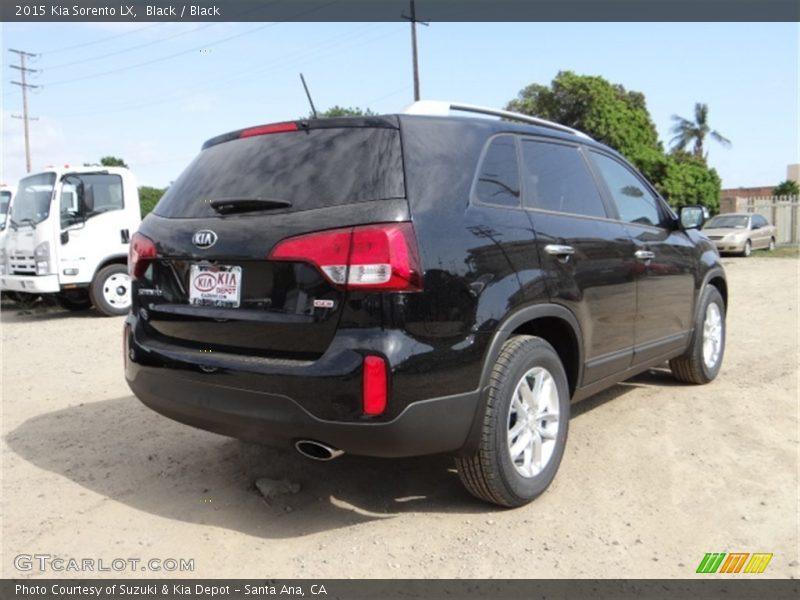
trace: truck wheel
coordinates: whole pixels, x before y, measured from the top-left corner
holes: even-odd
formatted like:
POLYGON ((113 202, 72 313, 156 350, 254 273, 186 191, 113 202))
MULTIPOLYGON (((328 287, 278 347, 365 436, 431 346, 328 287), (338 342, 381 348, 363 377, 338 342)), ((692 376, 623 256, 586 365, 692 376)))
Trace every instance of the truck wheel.
POLYGON ((96 309, 104 316, 116 316, 128 314, 131 304, 131 281, 127 271, 127 266, 120 264, 111 264, 100 270, 95 276, 90 287, 90 294, 91 300, 96 309))
POLYGON ((720 293, 714 285, 708 285, 704 290, 700 299, 700 308, 695 320, 692 341, 685 353, 669 362, 672 373, 675 378, 686 383, 705 384, 713 380, 719 372, 724 354, 726 333, 725 328, 725 305, 720 293))
POLYGON ((545 491, 554 478, 563 456, 567 435, 570 409, 568 383, 561 361, 552 346, 541 338, 530 336, 514 336, 505 343, 491 374, 479 446, 473 456, 455 458, 460 479, 470 493, 482 500, 507 507, 516 507, 526 504, 545 491))
POLYGON ((81 311, 91 309, 92 303, 88 291, 84 289, 74 290, 64 291, 56 295, 56 300, 61 307, 71 311, 81 311))

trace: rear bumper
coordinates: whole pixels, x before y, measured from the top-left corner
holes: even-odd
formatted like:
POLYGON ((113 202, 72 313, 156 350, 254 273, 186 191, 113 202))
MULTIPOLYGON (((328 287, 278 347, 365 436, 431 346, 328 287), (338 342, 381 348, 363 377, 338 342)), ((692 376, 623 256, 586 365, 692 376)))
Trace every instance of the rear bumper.
POLYGON ((314 440, 352 454, 381 457, 406 457, 458 451, 465 445, 478 404, 479 393, 472 392, 420 400, 406 405, 400 412, 382 420, 357 416, 351 411, 331 411, 321 418, 319 408, 327 403, 334 406, 350 393, 353 366, 348 349, 310 366, 270 365, 267 373, 261 373, 257 378, 251 373, 238 372, 223 368, 207 373, 198 368, 198 362, 180 364, 173 355, 170 362, 163 361, 159 345, 137 340, 126 328, 128 352, 125 371, 128 386, 144 404, 165 416, 192 426, 237 438, 273 446, 290 446, 299 440, 314 440), (337 365, 343 370, 336 374, 337 365))
POLYGON ((60 285, 57 275, 44 275, 40 276, 30 275, 4 275, 0 277, 0 288, 4 291, 12 291, 26 293, 34 293, 38 294, 45 293, 54 293, 60 291, 60 285))

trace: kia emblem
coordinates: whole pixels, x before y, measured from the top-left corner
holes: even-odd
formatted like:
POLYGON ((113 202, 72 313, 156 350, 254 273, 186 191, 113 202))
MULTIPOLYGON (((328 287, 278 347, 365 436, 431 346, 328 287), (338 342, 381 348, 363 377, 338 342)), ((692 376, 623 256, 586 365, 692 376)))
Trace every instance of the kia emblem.
POLYGON ((207 249, 213 246, 217 242, 218 236, 214 231, 208 230, 200 230, 195 232, 192 238, 193 244, 199 248, 203 249, 207 249))

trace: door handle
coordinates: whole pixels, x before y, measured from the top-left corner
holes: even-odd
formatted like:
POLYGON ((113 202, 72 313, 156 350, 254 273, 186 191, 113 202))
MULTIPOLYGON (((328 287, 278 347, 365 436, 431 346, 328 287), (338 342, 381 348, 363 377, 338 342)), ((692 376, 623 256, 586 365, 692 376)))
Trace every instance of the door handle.
POLYGON ((547 244, 544 249, 547 254, 563 258, 567 258, 575 253, 575 251, 573 247, 567 245, 547 244))
POLYGON ((644 261, 648 261, 655 258, 655 253, 651 251, 643 250, 636 250, 635 255, 636 259, 644 261))

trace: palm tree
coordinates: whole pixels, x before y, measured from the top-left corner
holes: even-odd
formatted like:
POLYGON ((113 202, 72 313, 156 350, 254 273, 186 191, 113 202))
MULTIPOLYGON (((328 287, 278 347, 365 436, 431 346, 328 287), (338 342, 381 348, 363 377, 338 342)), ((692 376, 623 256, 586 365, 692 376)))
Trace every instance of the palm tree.
POLYGON ((671 132, 676 135, 671 141, 673 149, 684 150, 694 142, 693 155, 699 158, 705 158, 704 149, 704 142, 707 136, 726 147, 730 147, 731 142, 715 130, 711 130, 708 124, 708 105, 703 103, 696 103, 694 122, 677 115, 672 115, 673 125, 671 132))

